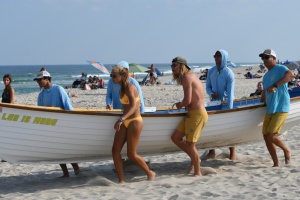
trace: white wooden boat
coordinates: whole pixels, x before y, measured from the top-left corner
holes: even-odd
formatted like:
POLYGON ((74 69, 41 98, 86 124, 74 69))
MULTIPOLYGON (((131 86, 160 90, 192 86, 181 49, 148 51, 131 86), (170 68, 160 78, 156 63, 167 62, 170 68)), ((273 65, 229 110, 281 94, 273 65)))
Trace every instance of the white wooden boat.
MULTIPOLYGON (((56 108, 6 104, 0 104, 0 113, 1 117, 0 124, 0 158, 12 163, 63 163, 89 161, 104 159, 111 159, 111 149, 115 132, 113 128, 114 124, 120 116, 122 112, 108 112, 104 110, 78 109, 74 111, 67 111, 56 108)), ((234 145, 262 140, 261 128, 266 107, 259 103, 257 99, 249 100, 235 102, 236 108, 229 110, 216 110, 208 111, 209 119, 197 144, 199 148, 208 148, 234 145), (251 104, 245 106, 246 101, 251 104), (250 103, 255 100, 255 104, 250 103)), ((179 112, 176 110, 160 110, 143 114, 144 126, 139 143, 138 152, 143 155, 148 154, 153 154, 170 152, 179 150, 172 142, 170 137, 176 127, 185 115, 185 111, 179 112)), ((296 125, 300 123, 300 97, 291 98, 291 110, 282 131, 284 132, 296 125)), ((214 109, 214 106, 209 106, 207 110, 214 109)))

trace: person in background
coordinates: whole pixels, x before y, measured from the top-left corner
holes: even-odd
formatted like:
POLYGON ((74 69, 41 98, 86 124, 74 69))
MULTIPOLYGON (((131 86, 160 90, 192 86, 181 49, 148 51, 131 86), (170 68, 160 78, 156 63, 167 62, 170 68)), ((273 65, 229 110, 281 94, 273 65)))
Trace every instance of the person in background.
POLYGON ((157 76, 157 73, 156 73, 154 64, 151 64, 151 67, 149 71, 150 75, 150 82, 152 86, 155 84, 157 76))
POLYGON ((104 88, 104 79, 103 78, 99 78, 98 81, 98 88, 104 88))
POLYGON ((112 154, 115 167, 119 179, 119 183, 125 183, 125 178, 123 170, 123 161, 121 156, 121 152, 124 145, 127 141, 127 157, 131 160, 143 170, 147 175, 147 179, 151 181, 154 180, 156 173, 150 170, 143 158, 136 153, 141 132, 143 128, 143 120, 141 116, 139 107, 140 101, 139 95, 137 89, 133 84, 129 83, 128 70, 122 66, 113 67, 111 76, 114 83, 120 85, 120 100, 123 106, 123 114, 115 124, 114 128, 116 131, 113 144, 112 150, 112 154))
POLYGON ((81 77, 75 80, 72 85, 72 88, 77 88, 79 84, 80 88, 83 88, 85 85, 86 80, 86 76, 84 72, 82 72, 81 77))
POLYGON ((278 136, 285 122, 289 112, 290 108, 290 96, 288 91, 288 87, 287 83, 295 77, 294 73, 285 66, 284 65, 276 64, 276 54, 274 50, 270 49, 266 49, 263 53, 259 54, 265 65, 268 71, 263 78, 263 86, 265 89, 262 95, 261 102, 265 102, 267 107, 265 116, 263 124, 262 132, 265 142, 266 146, 273 161, 273 167, 279 167, 279 162, 276 151, 276 146, 281 148, 283 151, 285 159, 285 164, 290 164, 291 155, 291 151, 283 142, 278 136))
POLYGON ((250 96, 257 96, 262 94, 263 90, 263 86, 262 81, 259 81, 257 84, 257 88, 255 92, 250 94, 250 96))
MULTIPOLYGON (((38 98, 38 106, 60 107, 61 108, 67 110, 73 110, 73 108, 71 104, 69 96, 68 96, 63 87, 51 83, 51 77, 50 73, 45 70, 44 71, 40 71, 34 79, 39 85, 39 86, 44 89, 39 93, 38 98)), ((61 177, 69 177, 69 173, 66 164, 60 164, 60 166, 63 172, 63 176, 61 177)), ((75 175, 78 175, 80 171, 79 167, 77 163, 71 163, 72 166, 74 170, 75 175)))
POLYGON ((254 74, 254 75, 250 72, 248 72, 244 75, 246 79, 260 78, 262 77, 262 76, 258 74, 254 74))
MULTIPOLYGON (((226 103, 225 109, 232 109, 233 107, 234 95, 234 83, 235 85, 234 75, 233 71, 228 67, 227 68, 228 55, 227 51, 223 50, 219 50, 215 53, 214 57, 216 65, 210 69, 208 71, 206 82, 206 91, 207 93, 210 97, 211 101, 220 100, 222 101, 227 100, 227 105, 226 103)), ((235 147, 229 147, 230 153, 230 160, 236 160, 235 147)), ((214 158, 216 157, 215 150, 211 149, 206 157, 209 158, 214 158)))
POLYGON ((183 107, 187 108, 188 110, 187 116, 183 119, 174 132, 171 137, 172 141, 191 158, 191 163, 189 169, 189 174, 194 167, 194 176, 201 176, 200 165, 200 160, 196 146, 196 144, 205 125, 208 119, 208 115, 205 108, 204 101, 204 90, 201 82, 197 76, 191 71, 185 59, 181 57, 177 57, 172 60, 172 66, 173 79, 178 83, 176 84, 182 85, 184 93, 184 97, 182 101, 177 103, 176 104, 177 109, 181 109, 183 107), (184 136, 187 140, 183 141, 184 136))
POLYGON ((2 101, 0 102, 5 103, 14 103, 15 93, 15 92, 12 86, 11 87, 12 78, 10 74, 5 74, 3 77, 3 82, 5 87, 3 92, 2 95, 2 101))
MULTIPOLYGON (((107 104, 106 109, 107 109, 111 110, 112 108, 115 109, 122 109, 123 107, 120 101, 120 96, 119 92, 120 90, 120 86, 119 84, 115 84, 111 78, 108 82, 107 86, 106 103, 107 104)), ((141 104, 140 108, 140 112, 143 113, 144 113, 145 108, 144 103, 143 94, 142 96, 142 91, 138 82, 133 78, 129 77, 129 83, 133 84, 136 88, 137 88, 140 100, 140 104, 141 104)), ((128 72, 129 70, 129 66, 128 62, 124 61, 122 61, 118 63, 118 66, 120 66, 124 67, 128 72)))
POLYGON ((253 77, 252 73, 248 71, 245 75, 244 73, 245 78, 248 79, 253 79, 253 77))
POLYGON ((201 80, 206 80, 208 71, 208 69, 204 69, 206 70, 203 70, 202 75, 198 78, 201 80))

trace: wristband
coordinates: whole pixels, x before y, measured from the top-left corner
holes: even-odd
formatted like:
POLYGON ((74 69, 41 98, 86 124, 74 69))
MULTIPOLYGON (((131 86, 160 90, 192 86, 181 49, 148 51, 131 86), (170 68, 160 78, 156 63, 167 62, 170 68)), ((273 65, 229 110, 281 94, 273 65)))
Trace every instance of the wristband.
POLYGON ((278 87, 278 86, 275 82, 272 86, 276 88, 278 87))
POLYGON ((121 117, 120 116, 119 121, 123 123, 124 121, 125 120, 121 117))

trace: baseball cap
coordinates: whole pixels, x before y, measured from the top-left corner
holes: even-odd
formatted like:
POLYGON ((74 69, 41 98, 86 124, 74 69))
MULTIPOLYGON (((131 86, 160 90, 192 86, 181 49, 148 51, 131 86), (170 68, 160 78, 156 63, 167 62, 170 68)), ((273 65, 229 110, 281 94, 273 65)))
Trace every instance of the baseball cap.
POLYGON ((37 75, 37 77, 32 80, 37 81, 35 80, 40 79, 46 77, 51 77, 50 73, 46 71, 40 71, 37 75))
POLYGON ((117 65, 117 66, 121 66, 129 70, 129 66, 128 62, 124 61, 120 61, 117 65))
POLYGON ((185 60, 183 57, 177 56, 179 57, 175 57, 172 61, 172 62, 176 62, 182 64, 184 64, 190 71, 190 68, 187 64, 186 58, 185 60))
POLYGON ((276 58, 276 54, 274 50, 270 49, 266 49, 263 53, 259 54, 259 57, 262 57, 264 55, 268 55, 272 56, 276 58))

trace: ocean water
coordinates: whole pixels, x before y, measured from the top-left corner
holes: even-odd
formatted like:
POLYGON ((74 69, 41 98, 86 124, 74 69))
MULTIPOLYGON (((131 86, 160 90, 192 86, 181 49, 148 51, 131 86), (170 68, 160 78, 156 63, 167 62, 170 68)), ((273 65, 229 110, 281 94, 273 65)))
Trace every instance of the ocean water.
MULTIPOLYGON (((12 85, 15 90, 15 94, 25 94, 35 92, 39 92, 39 87, 37 83, 33 80, 41 68, 41 67, 45 67, 47 71, 51 74, 52 78, 52 83, 66 87, 66 86, 71 87, 73 81, 80 77, 83 71, 88 76, 93 76, 95 75, 99 77, 104 78, 106 84, 110 78, 109 75, 103 74, 97 69, 91 65, 87 64, 75 64, 73 65, 22 65, 12 66, 14 65, 6 66, 0 66, 0 75, 2 78, 4 74, 9 74, 13 77, 12 85)), ((202 69, 211 68, 215 63, 192 63, 188 65, 193 69, 194 72, 198 72, 202 69)), ((172 74, 170 66, 170 63, 166 64, 155 64, 154 62, 155 67, 160 70, 164 72, 164 76, 169 76, 172 74)), ((141 79, 147 75, 147 73, 135 73, 135 77, 141 79)), ((113 65, 114 64, 105 64, 105 66, 110 72, 113 65)), ((3 91, 4 87, 3 82, 1 77, 0 91, 3 91)), ((152 65, 150 64, 141 64, 142 66, 149 67, 152 65)), ((239 65, 245 64, 244 62, 239 65)))

